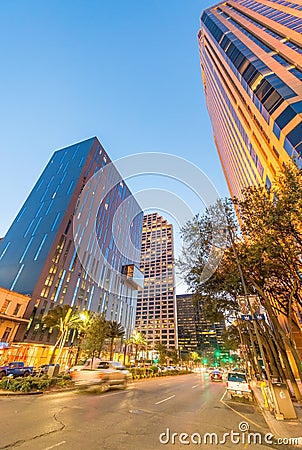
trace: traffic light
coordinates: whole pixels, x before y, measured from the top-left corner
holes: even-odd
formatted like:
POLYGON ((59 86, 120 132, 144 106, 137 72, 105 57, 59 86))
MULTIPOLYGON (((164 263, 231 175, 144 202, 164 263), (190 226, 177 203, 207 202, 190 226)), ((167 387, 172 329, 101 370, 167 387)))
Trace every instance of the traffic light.
POLYGON ((203 363, 205 366, 208 362, 208 359, 207 358, 203 358, 203 363))
POLYGON ((220 356, 220 350, 215 350, 215 353, 214 354, 216 358, 219 358, 220 356))

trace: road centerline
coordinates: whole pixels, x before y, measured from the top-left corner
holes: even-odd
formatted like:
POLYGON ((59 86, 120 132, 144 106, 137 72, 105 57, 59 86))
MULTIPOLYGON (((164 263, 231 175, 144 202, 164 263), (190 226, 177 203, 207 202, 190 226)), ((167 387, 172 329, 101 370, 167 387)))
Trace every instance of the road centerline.
POLYGON ((62 445, 66 443, 66 441, 62 441, 60 442, 55 444, 51 446, 44 449, 45 450, 49 450, 62 445))
POLYGON ((175 395, 173 395, 169 397, 155 403, 155 405, 157 405, 161 403, 165 402, 175 397, 175 395))

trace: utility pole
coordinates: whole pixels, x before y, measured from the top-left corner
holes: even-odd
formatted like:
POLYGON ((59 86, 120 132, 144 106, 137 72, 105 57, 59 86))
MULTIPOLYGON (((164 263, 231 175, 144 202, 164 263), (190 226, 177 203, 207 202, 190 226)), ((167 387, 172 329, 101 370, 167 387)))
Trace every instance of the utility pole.
MULTIPOLYGON (((255 319, 252 316, 252 321, 254 330, 259 348, 266 369, 267 378, 269 387, 272 394, 273 399, 276 412, 276 417, 281 416, 279 407, 278 403, 276 399, 274 390, 272 387, 272 381, 270 372, 269 367, 266 360, 264 350, 255 319)), ((252 314, 251 305, 242 269, 237 252, 235 245, 233 236, 231 228, 228 226, 227 230, 228 230, 229 235, 232 247, 235 257, 238 269, 242 284, 245 298, 249 309, 252 314)), ((254 343, 252 338, 251 340, 253 350, 255 357, 255 361, 257 365, 257 369, 259 367, 256 350, 254 343)), ((251 332, 250 337, 251 339, 251 332)))

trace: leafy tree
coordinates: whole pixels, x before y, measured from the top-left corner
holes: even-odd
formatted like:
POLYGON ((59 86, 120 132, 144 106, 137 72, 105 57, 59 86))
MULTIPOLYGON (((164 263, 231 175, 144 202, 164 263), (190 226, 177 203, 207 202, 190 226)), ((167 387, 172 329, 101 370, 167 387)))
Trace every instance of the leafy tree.
POLYGON ((194 364, 197 364, 195 363, 200 362, 200 357, 198 353, 196 352, 191 352, 191 358, 194 364))
POLYGON ((77 339, 77 350, 74 364, 76 365, 78 361, 80 354, 82 348, 83 340, 85 337, 87 332, 90 325, 90 320, 91 322, 94 313, 91 312, 86 310, 82 310, 84 311, 79 312, 79 318, 80 320, 77 325, 78 336, 77 339))
MULTIPOLYGON (((262 356, 266 359, 269 371, 283 380, 290 378, 298 400, 301 396, 287 354, 289 350, 301 379, 301 360, 296 348, 293 336, 295 331, 301 334, 299 322, 301 315, 301 283, 302 269, 301 265, 302 221, 302 172, 293 165, 284 168, 269 192, 259 186, 249 188, 242 193, 242 198, 233 200, 239 217, 242 234, 239 229, 233 214, 230 201, 225 202, 226 212, 226 248, 216 271, 211 278, 205 279, 203 275, 208 261, 211 248, 213 213, 214 206, 202 216, 196 218, 194 223, 188 223, 183 230, 183 236, 187 246, 184 250, 179 264, 185 275, 185 279, 195 296, 204 298, 204 314, 213 317, 223 314, 228 318, 234 316, 238 310, 238 295, 257 294, 268 315, 269 323, 261 320, 252 326, 249 322, 245 326, 244 340, 248 336, 249 342, 246 347, 254 346, 252 362, 256 372, 255 356, 261 350, 255 342, 255 332, 258 332, 258 340, 262 347, 262 356), (195 242, 197 246, 188 254, 188 246, 195 242), (284 366, 279 363, 282 359, 284 366)), ((220 233, 223 234, 223 225, 220 221, 220 233)), ((217 235, 217 225, 215 231, 217 235)))
POLYGON ((222 335, 222 346, 224 350, 230 350, 237 351, 241 344, 240 336, 240 332, 238 326, 238 320, 237 322, 237 326, 234 324, 230 325, 224 332, 222 335))
POLYGON ((115 321, 111 322, 109 322, 108 327, 107 337, 110 339, 110 360, 114 359, 113 358, 113 348, 115 339, 122 338, 123 338, 124 334, 125 334, 125 330, 123 326, 115 321))
POLYGON ((129 338, 124 340, 124 351, 123 362, 124 366, 126 364, 126 360, 127 352, 129 345, 131 345, 131 339, 129 338))
POLYGON ((172 364, 177 365, 179 362, 179 354, 178 350, 174 347, 168 349, 168 357, 172 360, 172 364))
MULTIPOLYGON (((294 332, 301 334, 300 320, 302 303, 301 291, 302 271, 301 248, 302 238, 302 203, 301 199, 302 189, 302 171, 292 164, 283 169, 269 192, 260 187, 249 188, 245 191, 242 199, 234 201, 242 222, 242 231, 245 238, 245 245, 238 246, 238 254, 244 271, 244 275, 251 287, 259 295, 262 305, 265 307, 274 331, 274 339, 278 348, 278 352, 284 362, 287 376, 291 381, 297 398, 301 397, 295 381, 295 377, 287 356, 289 350, 295 363, 295 367, 302 379, 301 362, 301 356, 297 353, 294 337, 294 332)), ((263 331, 262 335, 264 342, 267 336, 263 331)), ((264 323, 258 326, 264 328, 264 323)), ((270 348, 266 346, 268 353, 270 348)))
POLYGON ((166 359, 168 355, 168 351, 167 346, 160 342, 157 342, 155 345, 155 350, 159 355, 159 364, 166 364, 166 359))
POLYGON ((91 320, 84 339, 83 344, 84 347, 90 357, 100 357, 103 349, 108 332, 109 325, 102 314, 95 313, 91 320))
POLYGON ((67 340, 68 334, 71 329, 76 329, 80 321, 78 313, 72 308, 68 305, 58 305, 49 311, 42 319, 42 321, 47 327, 58 330, 58 334, 56 342, 54 346, 53 352, 50 359, 50 364, 54 360, 56 348, 59 347, 59 351, 56 358, 56 362, 58 361, 62 353, 65 344, 67 340))
POLYGON ((144 336, 139 332, 135 330, 134 330, 129 340, 131 344, 135 347, 135 362, 137 362, 138 353, 142 348, 146 348, 147 346, 147 342, 144 336))

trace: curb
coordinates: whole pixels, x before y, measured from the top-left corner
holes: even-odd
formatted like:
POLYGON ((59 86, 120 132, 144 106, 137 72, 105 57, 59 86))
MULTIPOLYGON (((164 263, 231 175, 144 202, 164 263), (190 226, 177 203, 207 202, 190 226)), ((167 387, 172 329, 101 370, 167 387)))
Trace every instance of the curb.
POLYGON ((47 391, 37 391, 23 392, 17 391, 17 392, 5 390, 0 390, 0 397, 17 396, 21 396, 30 395, 28 396, 35 395, 47 395, 52 394, 63 393, 73 391, 77 392, 77 389, 73 387, 72 388, 68 388, 64 389, 47 391))
POLYGON ((23 392, 17 391, 17 392, 6 390, 1 390, 0 392, 0 396, 16 396, 33 395, 42 394, 45 392, 41 391, 37 391, 23 392))

